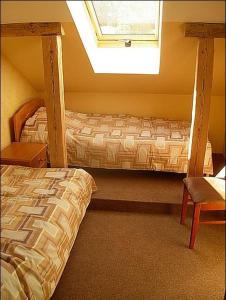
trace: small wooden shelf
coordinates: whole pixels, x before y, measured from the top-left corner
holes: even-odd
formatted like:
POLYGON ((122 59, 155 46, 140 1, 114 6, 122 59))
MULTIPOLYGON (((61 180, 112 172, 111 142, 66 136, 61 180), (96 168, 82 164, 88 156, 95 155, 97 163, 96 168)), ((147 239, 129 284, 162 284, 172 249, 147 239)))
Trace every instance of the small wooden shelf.
POLYGON ((25 143, 15 142, 10 145, 1 151, 1 164, 12 165, 18 165, 30 167, 42 168, 47 167, 47 146, 46 144, 34 143, 25 143))

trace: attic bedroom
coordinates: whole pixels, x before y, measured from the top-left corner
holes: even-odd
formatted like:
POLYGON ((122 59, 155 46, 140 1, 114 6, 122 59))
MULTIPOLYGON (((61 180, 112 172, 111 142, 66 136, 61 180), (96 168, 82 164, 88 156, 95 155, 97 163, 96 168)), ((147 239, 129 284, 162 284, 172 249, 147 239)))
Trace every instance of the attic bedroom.
POLYGON ((205 299, 218 300, 225 299, 225 1, 1 1, 1 299, 74 299, 79 300, 132 299, 205 299))

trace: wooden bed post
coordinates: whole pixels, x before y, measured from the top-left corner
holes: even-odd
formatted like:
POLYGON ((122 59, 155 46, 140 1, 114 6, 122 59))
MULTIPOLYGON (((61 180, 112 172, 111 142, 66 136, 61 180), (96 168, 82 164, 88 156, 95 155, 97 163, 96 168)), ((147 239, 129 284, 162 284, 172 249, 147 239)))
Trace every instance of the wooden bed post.
POLYGON ((186 23, 185 34, 186 37, 198 37, 198 51, 196 65, 195 83, 193 97, 192 120, 189 146, 188 165, 188 171, 187 176, 192 176, 196 177, 203 176, 203 171, 206 148, 208 136, 209 116, 210 111, 211 95, 213 72, 214 50, 214 38, 224 37, 225 31, 225 24, 205 23, 186 23))
POLYGON ((49 145, 51 167, 67 167, 66 143, 65 136, 65 118, 64 95, 63 70, 62 65, 62 55, 61 36, 64 32, 60 22, 43 22, 41 23, 25 23, 5 24, 1 24, 1 37, 37 36, 41 36, 42 38, 45 85, 46 92, 45 103, 47 112, 49 145))
POLYGON ((61 36, 42 36, 43 58, 44 69, 45 89, 46 94, 45 97, 45 104, 47 112, 48 126, 49 149, 50 155, 50 159, 51 167, 67 167, 67 155, 66 151, 65 128, 65 116, 64 93, 63 75, 62 62, 62 55, 61 36))

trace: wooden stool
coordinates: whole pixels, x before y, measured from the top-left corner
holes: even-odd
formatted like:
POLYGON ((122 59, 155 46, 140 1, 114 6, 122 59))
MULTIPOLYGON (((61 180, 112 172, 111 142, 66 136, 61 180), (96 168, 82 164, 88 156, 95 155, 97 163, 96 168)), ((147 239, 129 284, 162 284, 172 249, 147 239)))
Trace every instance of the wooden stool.
POLYGON ((189 177, 184 179, 184 189, 182 206, 180 223, 185 225, 185 221, 188 203, 191 202, 194 204, 193 216, 189 247, 191 249, 195 248, 194 247, 195 240, 198 229, 199 223, 210 224, 225 224, 225 220, 220 221, 220 220, 215 221, 211 221, 205 220, 200 221, 200 211, 208 211, 225 210, 225 179, 213 177, 189 177))

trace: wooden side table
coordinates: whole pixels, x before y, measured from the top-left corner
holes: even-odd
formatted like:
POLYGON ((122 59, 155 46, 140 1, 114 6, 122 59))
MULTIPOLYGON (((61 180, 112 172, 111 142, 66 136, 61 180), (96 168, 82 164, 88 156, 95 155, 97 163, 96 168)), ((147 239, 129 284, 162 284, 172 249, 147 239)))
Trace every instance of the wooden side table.
POLYGON ((1 151, 1 164, 12 165, 18 165, 30 167, 41 168, 47 167, 47 146, 46 144, 34 143, 25 143, 15 142, 10 145, 1 151))

